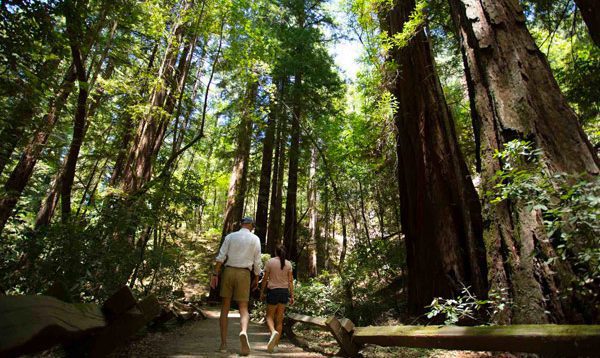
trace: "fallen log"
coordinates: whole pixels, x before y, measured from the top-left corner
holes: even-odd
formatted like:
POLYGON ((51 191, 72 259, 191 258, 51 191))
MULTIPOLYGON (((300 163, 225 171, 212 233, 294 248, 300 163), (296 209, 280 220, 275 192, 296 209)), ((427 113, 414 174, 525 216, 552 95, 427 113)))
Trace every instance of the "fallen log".
POLYGON ((107 322, 99 306, 94 304, 71 304, 63 302, 53 297, 43 296, 0 296, 0 356, 17 356, 36 352, 47 349, 57 344, 71 342, 84 336, 100 330, 107 326, 107 322))

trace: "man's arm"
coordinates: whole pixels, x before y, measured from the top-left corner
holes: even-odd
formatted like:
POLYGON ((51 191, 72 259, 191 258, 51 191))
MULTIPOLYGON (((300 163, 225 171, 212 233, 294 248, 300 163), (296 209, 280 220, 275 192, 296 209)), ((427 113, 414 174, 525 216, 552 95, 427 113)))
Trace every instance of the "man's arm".
POLYGON ((229 245, 229 236, 226 236, 224 241, 215 260, 215 266, 213 271, 211 275, 210 287, 214 289, 217 287, 219 280, 219 276, 222 264, 225 260, 228 251, 229 245))
POLYGON ((253 262, 255 276, 253 281, 252 284, 252 290, 254 290, 258 288, 258 281, 261 270, 262 263, 261 260, 261 250, 260 241, 258 237, 255 237, 256 241, 256 243, 254 255, 254 264, 253 262))
POLYGON ((260 274, 262 266, 261 255, 261 246, 258 237, 256 237, 256 246, 254 254, 254 272, 257 276, 260 274))

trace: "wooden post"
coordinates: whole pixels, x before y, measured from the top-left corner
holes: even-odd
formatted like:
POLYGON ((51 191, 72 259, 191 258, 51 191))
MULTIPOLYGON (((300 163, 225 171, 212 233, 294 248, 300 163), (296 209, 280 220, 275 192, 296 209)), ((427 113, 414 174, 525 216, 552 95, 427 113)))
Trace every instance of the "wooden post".
POLYGON ((350 320, 346 319, 343 320, 344 323, 341 323, 336 317, 332 316, 326 320, 326 324, 332 334, 340 346, 342 352, 344 356, 349 357, 359 357, 361 356, 359 352, 360 347, 352 341, 351 332, 347 330, 347 328, 352 329, 354 328, 354 324, 350 320))
POLYGON ((157 299, 153 296, 149 296, 142 300, 135 306, 116 318, 104 329, 96 335, 91 338, 87 346, 87 352, 90 357, 103 357, 107 355, 120 345, 124 344, 129 338, 154 318, 160 313, 160 305, 157 299))
POLYGON ((105 314, 109 320, 111 320, 126 312, 136 305, 137 302, 131 290, 128 286, 123 286, 118 290, 110 297, 106 300, 102 306, 102 310, 105 314))

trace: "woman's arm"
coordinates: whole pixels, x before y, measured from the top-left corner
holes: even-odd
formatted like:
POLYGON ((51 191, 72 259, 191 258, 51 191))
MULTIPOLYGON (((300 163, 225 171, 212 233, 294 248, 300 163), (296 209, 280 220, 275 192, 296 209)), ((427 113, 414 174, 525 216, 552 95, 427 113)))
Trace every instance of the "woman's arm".
POLYGON ((291 268, 288 274, 289 286, 290 300, 290 304, 293 304, 294 302, 294 292, 293 277, 293 273, 291 268))

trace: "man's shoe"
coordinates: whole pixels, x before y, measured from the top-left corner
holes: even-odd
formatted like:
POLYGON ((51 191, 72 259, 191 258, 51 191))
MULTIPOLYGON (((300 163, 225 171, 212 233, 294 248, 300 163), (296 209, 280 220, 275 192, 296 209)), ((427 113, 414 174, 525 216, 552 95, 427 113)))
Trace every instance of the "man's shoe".
POLYGON ((274 331, 271 335, 268 343, 267 350, 270 353, 272 353, 279 340, 279 333, 276 331, 274 331))
POLYGON ((239 336, 241 345, 241 355, 245 356, 250 354, 250 347, 247 334, 245 332, 241 332, 239 336))

